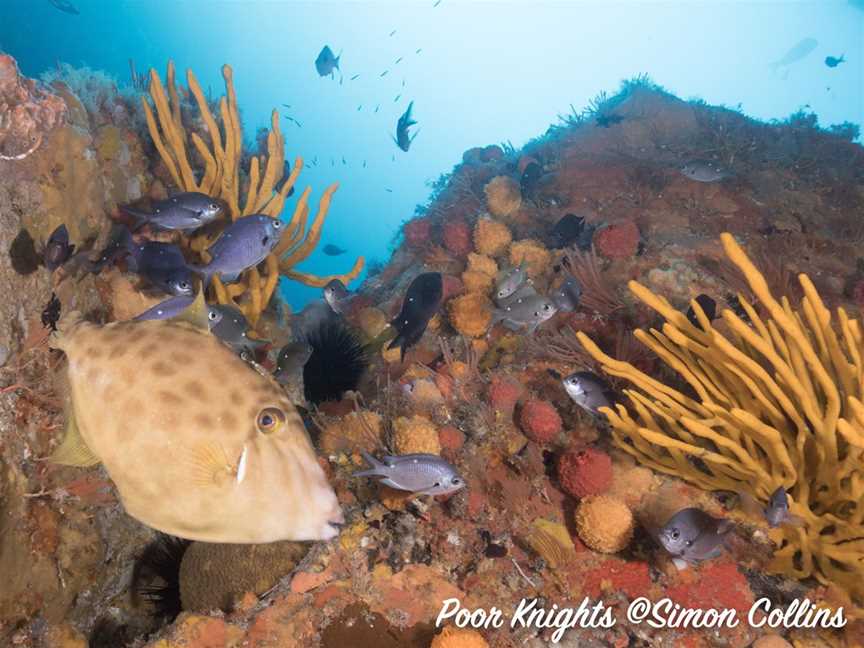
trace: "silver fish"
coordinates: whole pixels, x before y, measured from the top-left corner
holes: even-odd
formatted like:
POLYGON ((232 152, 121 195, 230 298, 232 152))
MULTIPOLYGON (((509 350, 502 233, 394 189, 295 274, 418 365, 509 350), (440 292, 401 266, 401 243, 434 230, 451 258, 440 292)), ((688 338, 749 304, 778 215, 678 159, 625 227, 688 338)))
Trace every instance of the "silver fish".
POLYGON ((353 477, 383 477, 378 482, 395 489, 407 491, 420 495, 446 495, 462 489, 466 484, 453 466, 439 456, 431 454, 410 454, 398 456, 385 456, 381 462, 364 451, 360 452, 371 468, 354 473, 353 477))
POLYGON ((273 376, 283 387, 290 399, 297 405, 305 405, 305 397, 304 368, 313 352, 312 346, 303 341, 294 341, 284 346, 279 353, 275 370, 273 376))
POLYGON ((554 316, 558 309, 551 300, 540 295, 534 295, 519 299, 504 308, 498 308, 493 312, 492 325, 500 321, 508 329, 516 331, 526 329, 529 334, 534 332, 540 324, 554 316))
POLYGON ((205 194, 198 192, 184 192, 158 202, 154 204, 152 214, 124 206, 120 208, 125 212, 139 219, 139 226, 150 224, 162 229, 174 230, 188 232, 199 228, 213 221, 223 213, 223 205, 217 200, 205 194))
POLYGON ((335 313, 342 314, 346 304, 350 297, 350 293, 343 283, 338 279, 333 279, 324 287, 323 292, 324 299, 335 313))
POLYGON ((505 308, 514 304, 520 300, 539 295, 530 279, 529 279, 515 290, 511 295, 505 298, 495 300, 496 305, 500 308, 505 308))
POLYGON ((564 281, 559 288, 550 295, 558 310, 562 312, 572 312, 577 308, 582 292, 581 287, 575 277, 569 275, 564 281))
POLYGON ((222 280, 229 282, 235 281, 241 272, 262 262, 279 242, 282 224, 280 220, 263 214, 253 214, 238 219, 225 229, 219 239, 206 250, 212 259, 206 266, 190 266, 192 270, 203 275, 207 285, 214 274, 219 273, 222 280))
POLYGON ((769 499, 767 506, 762 506, 760 502, 751 495, 745 491, 739 491, 738 494, 743 510, 755 516, 764 516, 770 527, 774 528, 782 525, 801 526, 805 523, 803 519, 791 513, 787 493, 784 487, 780 486, 774 491, 769 499))
POLYGON ((707 183, 716 182, 720 181, 731 176, 731 173, 716 162, 701 160, 694 160, 685 164, 680 167, 681 174, 690 179, 695 181, 707 183))
POLYGON ((579 371, 566 376, 562 381, 565 391, 576 404, 592 414, 598 414, 601 407, 612 407, 614 403, 614 393, 605 381, 594 373, 587 371, 579 371))
POLYGON ((193 292, 193 276, 178 245, 155 241, 149 241, 139 245, 133 244, 130 249, 130 255, 127 261, 129 269, 145 279, 156 287, 172 295, 180 295, 191 296, 193 292))
POLYGON ((496 285, 495 300, 502 300, 511 296, 521 286, 528 280, 527 272, 524 262, 518 266, 499 272, 496 281, 496 285))
POLYGON ((715 518, 698 508, 686 508, 677 512, 660 530, 658 538, 662 546, 674 557, 690 563, 717 557, 721 552, 726 535, 732 528, 732 523, 728 520, 715 518))
MULTIPOLYGON (((134 320, 140 321, 145 320, 161 320, 170 319, 178 316, 191 306, 194 301, 194 297, 186 295, 178 295, 169 298, 159 303, 135 317, 134 320)), ((211 330, 221 321, 223 315, 217 306, 208 305, 207 309, 208 313, 208 319, 211 330)))
POLYGON ((212 306, 220 315, 219 321, 212 326, 212 334, 239 352, 246 351, 253 355, 255 350, 267 344, 266 340, 253 339, 247 335, 251 328, 248 321, 240 311, 232 306, 226 305, 216 305, 212 306))

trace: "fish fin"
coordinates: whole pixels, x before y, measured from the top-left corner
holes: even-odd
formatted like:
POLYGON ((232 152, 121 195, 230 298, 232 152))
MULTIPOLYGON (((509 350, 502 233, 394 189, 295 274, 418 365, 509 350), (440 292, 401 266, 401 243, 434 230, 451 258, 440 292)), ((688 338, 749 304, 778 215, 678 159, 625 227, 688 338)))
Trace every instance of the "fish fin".
POLYGON ((54 349, 65 350, 64 342, 71 334, 73 330, 84 321, 82 313, 77 311, 71 311, 62 316, 57 324, 57 328, 50 336, 48 340, 49 347, 54 349))
POLYGON ((49 461, 57 464, 81 467, 89 467, 98 464, 100 460, 86 444, 79 431, 75 417, 74 412, 70 412, 67 420, 64 437, 60 444, 49 457, 49 461))
POLYGON ((175 322, 185 322, 195 328, 210 333, 210 328, 207 305, 204 299, 203 289, 199 289, 194 299, 190 305, 179 314, 168 321, 175 322))
MULTIPOLYGON (((410 138, 409 140, 409 144, 412 143, 422 129, 418 129, 410 138)), ((409 126, 410 125, 416 124, 418 122, 410 122, 409 126)))
POLYGON ((805 526, 806 522, 802 517, 793 514, 789 514, 787 518, 782 522, 781 522, 780 526, 787 525, 792 527, 799 528, 805 526))
POLYGON ((739 504, 742 511, 747 514, 754 517, 761 518, 764 514, 764 508, 759 501, 755 499, 752 495, 744 491, 738 490, 736 493, 739 499, 739 504))
POLYGON ((362 477, 380 476, 387 473, 380 472, 387 467, 386 466, 369 453, 364 450, 359 450, 363 458, 370 466, 370 468, 360 471, 354 472, 351 476, 357 478, 362 477))
POLYGON ((222 445, 214 442, 206 442, 199 445, 191 451, 188 461, 188 473, 191 481, 195 486, 208 487, 223 485, 228 479, 239 483, 245 475, 246 465, 246 448, 245 443, 242 452, 236 462, 232 462, 222 445))
POLYGON ((689 567, 689 563, 685 560, 677 557, 672 559, 673 563, 678 570, 679 571, 684 571, 689 567))

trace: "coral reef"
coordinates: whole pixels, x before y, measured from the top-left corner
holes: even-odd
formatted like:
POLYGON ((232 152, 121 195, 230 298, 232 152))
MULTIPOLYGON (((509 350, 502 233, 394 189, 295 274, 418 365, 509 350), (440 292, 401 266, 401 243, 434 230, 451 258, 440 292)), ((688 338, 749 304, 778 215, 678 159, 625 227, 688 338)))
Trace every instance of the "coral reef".
MULTIPOLYGON (((142 96, 142 103, 151 137, 175 185, 186 191, 197 191, 222 199, 228 206, 231 220, 258 212, 278 219, 303 166, 302 158, 297 158, 289 176, 285 179, 284 138, 280 129, 278 112, 273 110, 270 130, 266 138, 268 153, 252 157, 248 171, 246 197, 241 197, 241 186, 244 182, 240 167, 243 140, 232 70, 227 64, 222 69, 226 92, 219 102, 222 130, 218 125, 197 79, 190 69, 187 73, 188 93, 193 96, 210 140, 209 147, 201 135, 183 126, 181 100, 176 83, 174 65, 169 61, 166 78, 167 89, 156 71, 151 69, 149 92, 154 108, 142 96), (205 165, 199 179, 187 150, 188 140, 205 165)), ((334 183, 323 192, 315 218, 306 230, 310 188, 303 191, 279 243, 266 261, 266 274, 262 275, 257 267, 248 269, 238 284, 226 288, 218 279, 214 283, 215 296, 219 303, 237 306, 254 326, 273 295, 280 275, 311 286, 322 287, 335 278, 347 284, 361 272, 365 260, 360 256, 348 273, 320 278, 297 270, 295 266, 307 258, 317 246, 332 197, 338 186, 334 183)), ((201 252, 212 239, 202 234, 189 243, 192 249, 201 252)))
POLYGON ((441 454, 441 446, 438 431, 432 422, 428 418, 418 415, 410 417, 399 417, 393 423, 393 444, 397 454, 409 454, 418 453, 441 454))
POLYGON ((508 227, 504 224, 490 218, 482 217, 477 219, 474 229, 473 238, 475 250, 480 254, 492 257, 498 256, 505 251, 512 241, 512 235, 508 227))
POLYGON ((448 303, 449 319, 454 329, 461 334, 470 337, 479 337, 485 334, 492 320, 492 302, 482 293, 475 292, 466 294, 453 299, 448 303))
POLYGON ((517 211, 521 206, 522 198, 519 186, 517 182, 510 178, 505 176, 497 176, 490 181, 484 188, 488 209, 491 214, 498 217, 506 217, 511 215, 517 211))
POLYGON ((8 54, 0 54, 0 160, 12 161, 23 160, 38 149, 47 133, 64 122, 67 107, 63 99, 42 88, 34 81, 20 75, 16 61, 8 54))
POLYGON ((744 491, 765 502, 780 485, 789 492, 792 510, 804 520, 803 528, 783 525, 771 532, 780 545, 772 560, 771 570, 799 578, 812 577, 845 588, 859 603, 864 600, 862 535, 864 531, 860 484, 864 434, 862 339, 860 323, 839 307, 835 322, 807 275, 798 275, 804 297, 797 311, 784 296, 779 302, 771 293, 766 282, 731 234, 724 233, 721 240, 728 258, 740 269, 767 316, 763 317, 745 299, 739 299, 748 320, 726 308, 722 317, 731 334, 725 335, 709 321, 696 301, 691 302, 700 326, 696 327, 666 301, 635 281, 630 283, 631 292, 665 318, 662 330, 637 330, 634 335, 680 375, 693 392, 692 397, 606 355, 584 333, 577 336, 608 374, 629 380, 636 388, 625 390, 634 414, 622 405, 604 410, 611 423, 616 444, 650 468, 679 476, 706 489, 744 491))

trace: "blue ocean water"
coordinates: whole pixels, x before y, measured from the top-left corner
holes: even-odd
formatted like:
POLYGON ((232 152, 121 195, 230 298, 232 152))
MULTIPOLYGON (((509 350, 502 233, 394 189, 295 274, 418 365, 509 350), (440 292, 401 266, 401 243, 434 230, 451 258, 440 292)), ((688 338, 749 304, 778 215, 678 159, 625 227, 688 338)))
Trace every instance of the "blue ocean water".
MULTIPOLYGON (((510 141, 516 148, 545 131, 558 115, 581 109, 601 91, 615 92, 621 80, 643 73, 678 96, 736 107, 758 119, 782 119, 801 108, 817 114, 821 125, 864 121, 864 13, 859 2, 825 1, 811 2, 628 2, 423 0, 279 2, 194 0, 174 1, 71 0, 78 14, 63 12, 48 0, 1 0, 0 5, 0 49, 14 55, 26 76, 37 76, 63 62, 105 71, 121 83, 128 83, 130 58, 140 72, 154 66, 162 74, 170 58, 180 70, 193 69, 204 87, 222 94, 221 64, 232 64, 246 138, 251 141, 257 128, 268 124, 273 107, 282 113, 289 160, 301 155, 307 163, 298 184, 313 189, 313 204, 331 181, 340 182, 320 246, 301 269, 320 274, 346 272, 357 255, 385 262, 399 227, 428 198, 430 182, 453 167, 469 147, 510 141), (420 133, 407 153, 393 143, 397 118, 412 100, 420 133), (313 61, 326 43, 340 56, 342 80, 318 77, 313 61), (347 250, 342 256, 328 256, 321 250, 327 242, 347 250), (812 48, 795 60, 795 48, 808 38, 812 48), (826 56, 846 58, 837 67, 826 66, 826 56)), ((283 294, 296 309, 319 292, 286 281, 283 294)))

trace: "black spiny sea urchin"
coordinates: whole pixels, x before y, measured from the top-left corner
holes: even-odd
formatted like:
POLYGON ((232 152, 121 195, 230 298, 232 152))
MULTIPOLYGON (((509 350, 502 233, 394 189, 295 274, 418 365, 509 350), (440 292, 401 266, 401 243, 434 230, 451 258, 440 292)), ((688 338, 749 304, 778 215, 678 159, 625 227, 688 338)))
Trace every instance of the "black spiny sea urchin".
POLYGON ((356 389, 363 374, 368 365, 368 359, 357 337, 349 326, 339 319, 326 319, 306 332, 304 341, 312 347, 312 353, 305 365, 303 373, 306 400, 313 404, 340 399, 345 391, 356 389))
POLYGON ((179 579, 181 561, 190 541, 165 534, 159 533, 156 539, 147 546, 135 563, 132 576, 131 585, 133 600, 144 599, 152 603, 154 616, 169 623, 181 612, 180 584, 179 579))

